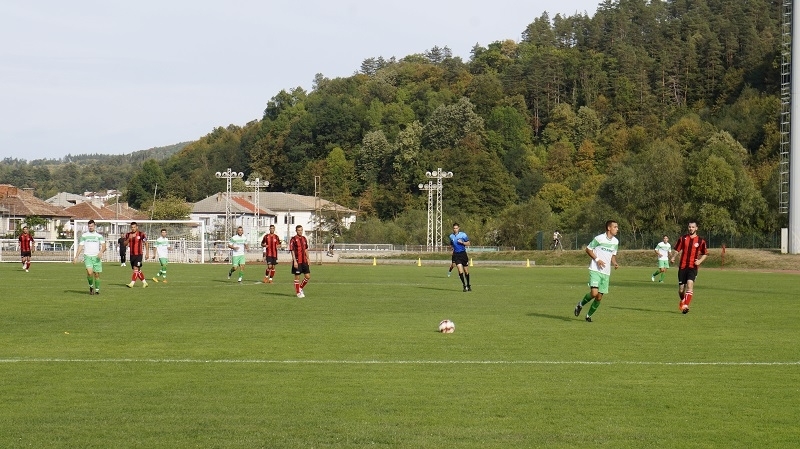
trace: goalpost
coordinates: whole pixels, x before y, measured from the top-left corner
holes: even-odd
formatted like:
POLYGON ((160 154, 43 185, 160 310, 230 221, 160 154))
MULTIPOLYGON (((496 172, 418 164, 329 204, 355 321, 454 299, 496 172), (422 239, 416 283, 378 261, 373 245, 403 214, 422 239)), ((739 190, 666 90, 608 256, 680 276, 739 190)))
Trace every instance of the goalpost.
MULTIPOLYGON (((168 257, 170 263, 203 263, 207 260, 206 230, 204 222, 200 220, 136 220, 140 230, 146 234, 150 248, 150 255, 154 255, 153 243, 161 234, 161 229, 166 229, 171 248, 168 257)), ((110 262, 119 261, 119 248, 118 239, 124 234, 130 231, 130 220, 95 220, 95 231, 105 236, 107 249, 103 257, 103 262, 110 262)), ((80 237, 83 233, 88 232, 88 220, 74 220, 74 234, 71 253, 72 257, 76 254, 80 237)))

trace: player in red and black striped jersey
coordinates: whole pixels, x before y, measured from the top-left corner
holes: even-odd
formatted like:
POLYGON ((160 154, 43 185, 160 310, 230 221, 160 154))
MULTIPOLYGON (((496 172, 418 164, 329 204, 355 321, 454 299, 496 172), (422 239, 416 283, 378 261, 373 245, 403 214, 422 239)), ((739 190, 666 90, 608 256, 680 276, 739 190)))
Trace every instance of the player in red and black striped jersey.
POLYGON ((678 270, 679 289, 678 293, 680 299, 679 308, 682 313, 686 314, 689 310, 689 306, 693 298, 693 285, 696 278, 699 267, 706 258, 708 254, 706 241, 697 235, 697 231, 698 227, 695 221, 688 222, 688 233, 680 237, 675 247, 671 261, 673 264, 676 256, 680 253, 679 272, 678 270))
POLYGON ((27 225, 22 228, 22 232, 19 237, 19 244, 21 255, 21 259, 22 267, 27 273, 30 267, 31 261, 31 255, 34 250, 35 244, 33 236, 29 232, 27 225))
POLYGON ((275 232, 275 225, 269 225, 269 233, 264 235, 262 239, 261 245, 264 249, 265 260, 267 267, 265 271, 264 283, 272 283, 275 273, 275 266, 278 262, 278 251, 281 241, 275 232))
POLYGON ((294 276, 294 283, 297 297, 301 298, 305 297, 303 289, 309 281, 310 275, 308 248, 307 238, 303 234, 303 227, 300 225, 296 225, 296 235, 291 238, 289 244, 289 250, 292 256, 292 273, 294 276), (300 274, 304 275, 302 281, 300 279, 300 274))
POLYGON ((147 237, 145 233, 140 231, 136 222, 131 222, 131 231, 126 234, 127 245, 129 248, 129 258, 133 272, 131 278, 131 282, 126 285, 130 288, 134 287, 136 280, 141 280, 144 288, 148 286, 148 284, 142 270, 143 260, 149 257, 149 245, 147 245, 147 237))

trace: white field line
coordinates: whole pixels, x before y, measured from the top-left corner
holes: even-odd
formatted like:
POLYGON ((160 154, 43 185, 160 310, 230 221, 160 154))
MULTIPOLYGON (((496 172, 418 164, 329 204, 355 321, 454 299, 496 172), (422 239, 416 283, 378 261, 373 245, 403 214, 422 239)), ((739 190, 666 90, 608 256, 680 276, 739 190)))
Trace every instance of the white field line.
POLYGON ((799 366, 800 361, 768 362, 727 362, 719 361, 701 362, 613 361, 541 361, 531 360, 515 361, 493 360, 277 360, 255 359, 218 359, 214 360, 192 359, 136 359, 130 358, 108 359, 77 359, 55 358, 0 358, 0 363, 126 363, 179 364, 318 364, 341 365, 600 365, 677 366, 799 366))

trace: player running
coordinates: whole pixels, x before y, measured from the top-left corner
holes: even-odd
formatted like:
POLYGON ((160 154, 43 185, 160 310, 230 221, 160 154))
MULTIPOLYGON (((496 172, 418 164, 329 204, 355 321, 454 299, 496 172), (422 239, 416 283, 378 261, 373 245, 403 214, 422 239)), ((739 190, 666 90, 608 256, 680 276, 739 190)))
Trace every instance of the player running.
POLYGON ((160 232, 161 234, 155 241, 153 245, 154 247, 154 252, 152 258, 156 258, 157 255, 160 265, 160 269, 153 281, 157 283, 159 282, 159 277, 163 277, 161 282, 167 283, 167 277, 168 253, 172 248, 167 237, 167 229, 162 228, 160 232))
POLYGON ((308 247, 307 239, 303 234, 303 227, 300 225, 296 225, 296 235, 291 238, 289 244, 289 250, 292 255, 292 273, 294 276, 294 284, 296 293, 298 298, 304 298, 304 288, 310 280, 310 273, 308 247), (300 275, 304 275, 301 282, 300 275))
POLYGON ((126 239, 130 250, 129 255, 132 271, 131 282, 126 286, 133 288, 137 280, 141 280, 143 288, 149 287, 142 270, 143 261, 147 259, 149 255, 149 247, 147 244, 147 237, 145 233, 140 231, 136 222, 131 222, 131 231, 126 234, 126 239))
POLYGON ((232 266, 229 271, 228 276, 228 280, 238 268, 239 271, 238 282, 241 285, 243 278, 245 266, 246 252, 249 248, 247 242, 247 238, 243 236, 243 227, 239 226, 235 234, 229 239, 228 246, 232 251, 231 256, 232 266))
POLYGON ((275 267, 278 263, 278 248, 280 247, 281 241, 275 232, 275 225, 269 225, 269 232, 262 237, 261 245, 264 249, 266 268, 263 283, 273 283, 273 279, 275 275, 275 267))
POLYGON ((24 226, 21 233, 18 238, 20 250, 22 267, 26 272, 29 272, 31 261, 31 256, 34 251, 35 246, 34 237, 30 234, 28 226, 24 226))
POLYGON ((698 227, 695 221, 688 222, 688 233, 680 237, 675 247, 671 260, 673 263, 676 256, 680 253, 680 259, 678 275, 679 287, 679 309, 684 314, 689 313, 689 306, 693 298, 693 286, 697 276, 699 267, 707 257, 708 254, 706 241, 697 235, 697 231, 698 227))
POLYGON ((95 220, 89 220, 88 225, 89 232, 83 233, 80 238, 78 245, 78 250, 72 264, 77 262, 80 255, 84 253, 84 264, 86 269, 90 295, 100 295, 100 274, 102 271, 102 256, 106 249, 105 237, 95 231, 95 220))

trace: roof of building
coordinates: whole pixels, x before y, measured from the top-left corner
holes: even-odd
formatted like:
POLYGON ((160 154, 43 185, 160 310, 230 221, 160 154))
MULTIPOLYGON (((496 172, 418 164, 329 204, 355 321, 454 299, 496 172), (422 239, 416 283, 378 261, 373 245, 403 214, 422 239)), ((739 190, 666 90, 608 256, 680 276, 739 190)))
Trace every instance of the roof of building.
MULTIPOLYGON (((281 192, 259 192, 257 201, 254 192, 231 192, 231 213, 254 213, 256 201, 260 205, 261 215, 276 215, 275 211, 312 211, 316 210, 315 197, 281 192)), ((193 213, 225 213, 225 193, 221 192, 194 203, 193 213)), ((324 209, 336 209, 345 213, 354 213, 356 212, 338 204, 320 198, 320 207, 324 209)))
MULTIPOLYGON (((192 213, 201 213, 224 214, 226 211, 226 194, 221 192, 204 199, 193 204, 192 213)), ((256 206, 247 198, 242 196, 237 193, 232 193, 230 200, 230 207, 231 213, 238 214, 255 214, 256 206)), ((276 215, 272 210, 266 209, 262 206, 258 210, 260 215, 276 215)), ((259 201, 263 205, 264 201, 259 201)))
POLYGON ((89 201, 89 198, 79 195, 67 192, 60 192, 44 201, 53 205, 66 208, 82 202, 89 201))
POLYGON ((109 205, 99 204, 90 201, 80 203, 64 209, 73 219, 118 220, 143 220, 149 218, 147 215, 135 209, 131 208, 126 204, 120 203, 118 208, 116 204, 109 205))
POLYGON ((241 207, 246 210, 250 213, 254 214, 258 211, 259 215, 275 215, 273 211, 263 209, 257 206, 253 203, 241 197, 232 196, 230 201, 237 203, 241 207))
POLYGON ((71 217, 62 208, 52 205, 34 196, 32 193, 7 184, 0 184, 0 205, 6 209, 8 213, 19 217, 33 215, 43 217, 71 217))

